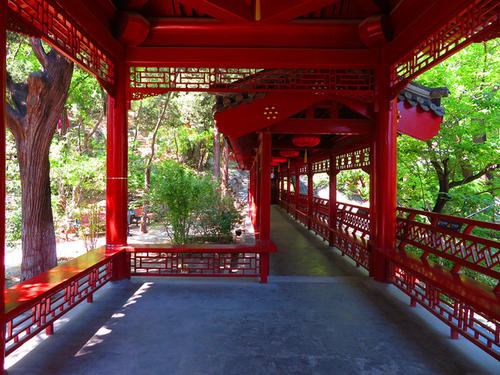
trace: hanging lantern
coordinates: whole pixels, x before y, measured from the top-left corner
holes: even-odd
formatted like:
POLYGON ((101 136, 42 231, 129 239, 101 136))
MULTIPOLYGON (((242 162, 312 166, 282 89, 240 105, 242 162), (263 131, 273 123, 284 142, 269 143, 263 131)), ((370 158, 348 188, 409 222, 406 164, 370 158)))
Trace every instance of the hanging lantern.
POLYGON ((294 158, 298 156, 299 155, 299 151, 289 150, 283 150, 279 152, 282 157, 289 158, 294 158))
POLYGON ((273 157, 272 160, 273 162, 280 163, 284 163, 288 160, 284 157, 273 157))
POLYGON ((292 142, 295 146, 300 147, 314 147, 318 145, 322 139, 318 136, 295 136, 292 138, 292 142))
POLYGON ((304 163, 307 163, 307 155, 308 157, 307 152, 307 148, 304 153, 304 163))

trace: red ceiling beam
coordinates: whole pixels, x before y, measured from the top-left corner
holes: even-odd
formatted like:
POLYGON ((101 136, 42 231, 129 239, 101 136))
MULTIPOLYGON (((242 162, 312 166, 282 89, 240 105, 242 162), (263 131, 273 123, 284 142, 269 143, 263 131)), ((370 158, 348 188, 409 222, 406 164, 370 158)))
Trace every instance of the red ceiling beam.
POLYGON ((226 22, 248 22, 253 21, 253 13, 251 8, 244 0, 232 0, 228 1, 220 0, 176 0, 179 2, 198 11, 198 12, 206 14, 219 20, 226 22))
POLYGON ((183 47, 128 47, 126 51, 126 60, 129 64, 145 66, 191 66, 195 67, 258 68, 328 68, 371 69, 377 65, 378 59, 375 51, 366 49, 346 50, 291 48, 219 48, 199 47, 195 48, 183 47))
POLYGON ((262 47, 285 48, 319 48, 352 49, 366 48, 359 37, 358 27, 359 21, 296 21, 285 24, 275 24, 249 23, 229 24, 210 19, 185 19, 159 18, 151 21, 151 30, 149 36, 142 44, 143 46, 218 47, 262 47))
POLYGON ((270 128, 271 132, 277 134, 340 134, 353 135, 370 134, 374 128, 372 121, 361 119, 312 119, 288 118, 274 125, 270 128))
POLYGON ((271 93, 262 98, 257 99, 253 102, 249 104, 243 104, 237 107, 228 109, 218 113, 214 116, 217 128, 226 136, 233 137, 237 137, 254 132, 261 129, 267 128, 283 120, 320 101, 330 98, 325 95, 297 94, 281 93, 271 93))
POLYGON ((277 23, 283 23, 308 14, 329 5, 339 2, 339 0, 275 0, 271 1, 266 1, 262 2, 262 13, 261 20, 262 22, 277 23))

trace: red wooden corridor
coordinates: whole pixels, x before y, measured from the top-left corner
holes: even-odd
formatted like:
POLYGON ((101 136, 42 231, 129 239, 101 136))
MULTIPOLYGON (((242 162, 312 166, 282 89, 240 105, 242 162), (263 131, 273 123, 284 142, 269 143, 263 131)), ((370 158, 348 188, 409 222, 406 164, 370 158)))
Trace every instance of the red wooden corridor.
POLYGON ((4 288, 5 198, 5 43, 7 30, 41 38, 95 76, 108 93, 106 233, 106 246, 70 263, 58 267, 6 291, 1 326, 6 356, 41 332, 53 333, 54 322, 83 301, 92 301, 94 293, 110 281, 140 276, 252 277, 267 283, 270 255, 277 250, 272 240, 271 213, 271 189, 282 208, 353 260, 376 281, 394 285, 407 295, 412 305, 419 304, 449 327, 451 338, 464 337, 496 359, 500 359, 500 251, 498 242, 481 234, 480 228, 499 234, 500 225, 475 221, 397 207, 396 134, 403 133, 425 140, 437 133, 443 114, 438 98, 446 94, 445 88, 425 88, 410 82, 416 77, 469 44, 500 37, 500 2, 494 0, 201 0, 0 0, 0 87, 4 88, 0 105, 0 259, 0 285, 4 288), (207 91, 216 94, 215 118, 217 127, 231 145, 233 156, 241 168, 250 170, 249 202, 257 240, 252 246, 132 246, 127 244, 127 111, 130 101, 173 91, 207 91), (370 209, 364 209, 336 201, 336 176, 342 170, 361 168, 371 175, 370 209), (311 182, 313 174, 322 172, 330 175, 330 199, 314 198, 310 182, 306 194, 291 189, 302 174, 311 182))

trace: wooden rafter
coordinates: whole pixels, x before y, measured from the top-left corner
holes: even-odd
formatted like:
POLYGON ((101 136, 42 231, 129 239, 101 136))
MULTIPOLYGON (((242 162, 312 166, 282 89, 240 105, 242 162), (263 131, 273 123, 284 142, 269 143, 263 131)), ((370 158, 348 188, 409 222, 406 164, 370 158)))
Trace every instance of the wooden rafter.
POLYGON ((243 0, 233 0, 229 1, 217 0, 177 0, 182 4, 197 10, 200 13, 204 13, 224 22, 249 22, 253 20, 252 8, 243 0))

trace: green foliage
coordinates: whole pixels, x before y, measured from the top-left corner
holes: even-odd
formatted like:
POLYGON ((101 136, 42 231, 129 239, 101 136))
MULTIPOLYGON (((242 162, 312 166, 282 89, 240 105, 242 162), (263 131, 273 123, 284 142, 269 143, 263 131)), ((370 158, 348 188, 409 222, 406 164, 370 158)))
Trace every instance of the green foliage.
MULTIPOLYGON (((498 92, 500 79, 500 40, 496 39, 485 43, 471 45, 419 77, 418 82, 430 87, 447 86, 450 90, 450 96, 441 100, 446 112, 439 134, 431 140, 424 142, 405 136, 399 136, 398 141, 398 203, 403 206, 429 210, 436 208, 436 202, 441 197, 445 202, 444 213, 461 216, 471 215, 488 206, 494 206, 494 198, 500 189, 499 162, 499 149, 500 97, 498 92)), ((494 220, 494 209, 489 209, 473 217, 480 220, 494 220)))
POLYGON ((350 199, 361 200, 365 201, 369 200, 370 184, 370 177, 367 173, 360 169, 350 170, 342 171, 337 174, 337 189, 342 192, 350 199))
POLYGON ((224 236, 230 234, 231 229, 238 220, 239 216, 234 207, 232 200, 228 197, 224 198, 218 189, 216 183, 207 176, 197 175, 194 171, 171 160, 165 160, 156 164, 153 169, 151 189, 149 199, 164 225, 173 243, 182 244, 190 242, 190 234, 198 233, 205 236, 210 235, 224 236))
POLYGON ((79 222, 78 230, 79 236, 84 239, 85 248, 87 252, 96 248, 98 239, 100 234, 105 231, 105 222, 101 220, 100 215, 100 208, 96 205, 89 205, 79 209, 75 212, 74 216, 79 222))

